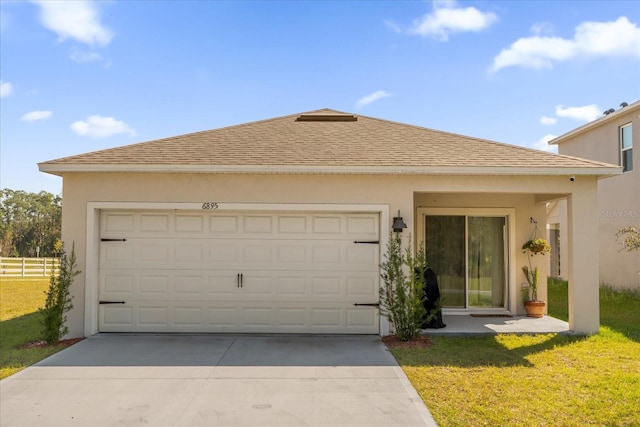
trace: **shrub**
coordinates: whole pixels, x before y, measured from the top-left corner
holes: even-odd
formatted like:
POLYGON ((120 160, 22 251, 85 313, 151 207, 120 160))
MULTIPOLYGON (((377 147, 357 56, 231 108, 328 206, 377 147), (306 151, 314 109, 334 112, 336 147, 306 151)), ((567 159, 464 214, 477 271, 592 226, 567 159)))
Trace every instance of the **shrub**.
POLYGON ((73 307, 70 289, 74 279, 80 272, 77 268, 75 252, 74 246, 72 246, 71 256, 67 256, 63 248, 60 259, 60 268, 59 275, 52 274, 50 278, 49 287, 45 293, 46 298, 44 307, 38 310, 42 316, 43 338, 48 344, 54 344, 60 341, 61 337, 68 333, 67 320, 66 313, 73 307))
POLYGON ((640 249, 640 227, 636 226, 627 226, 619 229, 616 234, 616 239, 618 240, 622 239, 622 243, 623 247, 619 250, 629 251, 638 250, 640 249))
POLYGON ((395 236, 391 235, 387 247, 386 259, 381 265, 383 285, 381 289, 381 314, 386 315, 394 328, 396 336, 403 341, 409 341, 416 338, 419 334, 422 323, 425 321, 426 311, 423 305, 425 299, 424 286, 424 273, 426 269, 426 260, 424 248, 422 243, 414 257, 412 253, 411 237, 408 240, 407 247, 403 249, 401 237, 397 234, 395 236))

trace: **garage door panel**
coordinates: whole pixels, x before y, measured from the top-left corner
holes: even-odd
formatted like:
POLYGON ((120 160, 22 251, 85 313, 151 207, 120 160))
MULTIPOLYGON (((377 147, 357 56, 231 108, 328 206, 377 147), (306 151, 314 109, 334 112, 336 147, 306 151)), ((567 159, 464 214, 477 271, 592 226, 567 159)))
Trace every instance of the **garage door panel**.
MULTIPOLYGON (((167 294, 169 287, 169 278, 165 275, 150 274, 142 272, 141 271, 137 277, 138 291, 143 298, 147 298, 159 295, 167 294)), ((136 275, 132 276, 136 278, 136 275)))
POLYGON ((242 229, 245 234, 269 234, 273 233, 274 229, 274 219, 272 215, 244 215, 244 220, 242 223, 242 229))
POLYGON ((100 330, 106 332, 266 332, 317 333, 378 333, 378 310, 371 307, 355 307, 353 303, 372 303, 378 301, 379 273, 379 244, 355 244, 355 240, 378 241, 378 214, 312 213, 127 212, 107 211, 101 215, 101 238, 125 240, 100 242, 100 299, 124 304, 106 304, 99 307, 100 330))
POLYGON ((108 331, 110 329, 118 330, 130 328, 134 321, 134 306, 128 306, 126 307, 122 306, 114 307, 100 306, 99 312, 100 322, 102 326, 102 330, 108 331))
POLYGON ((175 214, 175 233, 185 233, 185 235, 191 235, 195 233, 200 234, 206 232, 205 225, 205 218, 200 214, 175 214))
POLYGON ((242 288, 238 285, 240 278, 232 271, 213 272, 203 271, 196 274, 178 271, 168 272, 164 275, 157 275, 157 271, 138 271, 132 270, 128 274, 118 271, 114 273, 104 272, 100 282, 100 291, 101 299, 112 300, 124 300, 128 301, 153 299, 172 300, 214 300, 218 299, 235 300, 239 296, 261 298, 268 296, 272 299, 280 301, 323 301, 327 302, 344 301, 347 296, 350 302, 376 302, 378 294, 378 281, 375 273, 362 273, 336 274, 332 272, 316 272, 308 275, 293 276, 288 272, 277 272, 267 275, 259 275, 248 273, 242 275, 242 288))
POLYGON ((321 304, 311 307, 306 304, 293 303, 235 302, 234 308, 220 303, 184 302, 147 301, 133 304, 129 307, 119 306, 100 306, 100 313, 101 332, 182 332, 205 333, 227 332, 234 333, 250 332, 319 333, 376 333, 378 326, 379 316, 376 309, 369 307, 354 307, 348 304, 321 304))
POLYGON ((157 233, 166 233, 170 231, 169 226, 171 218, 169 214, 141 214, 139 217, 139 230, 143 233, 153 233, 154 235, 157 233))
POLYGON ((102 211, 100 230, 102 238, 117 238, 124 233, 131 237, 155 237, 159 233, 169 233, 175 238, 185 237, 208 239, 212 238, 251 239, 278 239, 280 235, 286 235, 288 239, 306 239, 310 237, 319 240, 342 236, 358 238, 376 238, 379 234, 379 220, 376 214, 312 214, 307 213, 293 214, 282 213, 262 214, 225 213, 206 214, 197 212, 187 213, 166 213, 120 212, 102 211))
POLYGON ((101 219, 101 236, 105 237, 110 233, 120 233, 125 232, 130 233, 135 231, 135 227, 136 215, 132 213, 119 213, 103 212, 101 219))
POLYGON ((138 324, 144 327, 159 327, 163 329, 167 328, 170 325, 169 320, 169 312, 170 308, 163 304, 159 304, 154 306, 142 306, 133 312, 137 313, 138 320, 138 324))
POLYGON ((278 234, 284 234, 289 236, 296 235, 300 235, 305 236, 309 233, 308 222, 308 217, 305 215, 283 215, 278 217, 278 234))
POLYGON ((377 292, 378 282, 376 277, 351 277, 347 278, 346 295, 354 297, 354 299, 368 299, 372 300, 364 302, 374 302, 377 301, 378 291, 377 292))

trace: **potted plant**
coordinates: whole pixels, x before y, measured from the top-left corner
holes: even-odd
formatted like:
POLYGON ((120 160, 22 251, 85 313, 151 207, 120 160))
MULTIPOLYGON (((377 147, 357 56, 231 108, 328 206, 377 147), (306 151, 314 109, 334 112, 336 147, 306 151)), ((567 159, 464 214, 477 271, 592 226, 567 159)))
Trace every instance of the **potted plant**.
POLYGON ((545 239, 532 237, 522 247, 523 253, 526 253, 528 257, 528 265, 523 266, 522 269, 529 285, 523 289, 524 305, 528 317, 543 317, 546 303, 538 300, 538 289, 540 272, 538 267, 532 267, 531 260, 532 256, 539 254, 543 255, 551 250, 550 245, 545 239))

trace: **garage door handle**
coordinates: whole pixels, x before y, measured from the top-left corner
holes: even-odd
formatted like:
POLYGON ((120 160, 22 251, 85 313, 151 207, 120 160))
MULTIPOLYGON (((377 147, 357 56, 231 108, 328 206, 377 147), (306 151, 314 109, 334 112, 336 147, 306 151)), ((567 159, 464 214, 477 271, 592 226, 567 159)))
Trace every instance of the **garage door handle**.
POLYGON ((380 303, 354 303, 354 306, 366 306, 379 307, 380 305, 380 303))
POLYGON ((379 241, 354 241, 355 244, 379 244, 379 241))
POLYGON ((100 300, 99 303, 100 305, 109 304, 125 304, 125 301, 104 301, 100 300))
POLYGON ((241 272, 240 277, 240 286, 242 289, 243 285, 243 275, 241 272))
POLYGON ((124 238, 101 238, 101 242, 115 242, 117 241, 124 242, 127 240, 124 238))
POLYGON ((237 274, 237 286, 238 288, 242 288, 243 286, 243 275, 244 274, 241 273, 237 274))

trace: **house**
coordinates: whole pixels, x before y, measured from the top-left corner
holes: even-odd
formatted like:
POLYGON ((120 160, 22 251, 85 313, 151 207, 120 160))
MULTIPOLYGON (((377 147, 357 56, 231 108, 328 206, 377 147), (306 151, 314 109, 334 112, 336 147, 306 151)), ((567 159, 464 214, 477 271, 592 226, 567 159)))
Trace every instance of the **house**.
MULTIPOLYGON (((520 247, 536 229, 532 220, 544 225, 546 202, 565 198, 568 208, 569 329, 582 333, 598 332, 598 250, 589 243, 597 239, 597 179, 619 173, 619 167, 602 162, 565 156, 349 113, 323 109, 88 153, 39 163, 40 171, 62 176, 64 194, 62 235, 68 249, 74 241, 80 274, 72 289, 75 307, 68 317, 71 336, 87 336, 100 332, 176 332, 327 333, 389 334, 389 323, 373 304, 379 302, 379 268, 395 217, 404 220, 403 239, 410 234, 415 242, 425 242, 430 265, 438 273, 446 314, 488 313, 524 314, 520 288, 526 281, 521 267, 528 262, 520 247)), ((548 266, 538 258, 542 278, 546 276, 548 266)), ((546 284, 541 284, 540 297, 546 298, 546 284)))
MULTIPOLYGON (((579 157, 622 166, 623 173, 612 178, 598 181, 598 216, 599 236, 600 282, 618 288, 640 289, 640 251, 630 252, 620 252, 621 244, 616 238, 616 233, 621 227, 640 226, 640 100, 630 105, 622 104, 618 110, 610 110, 602 117, 549 141, 557 146, 560 154, 579 157)), ((559 243, 559 259, 552 263, 552 270, 555 275, 562 277, 565 273, 562 261, 569 254, 562 242, 566 241, 566 203, 561 201, 550 205, 548 223, 552 242, 559 243)))

